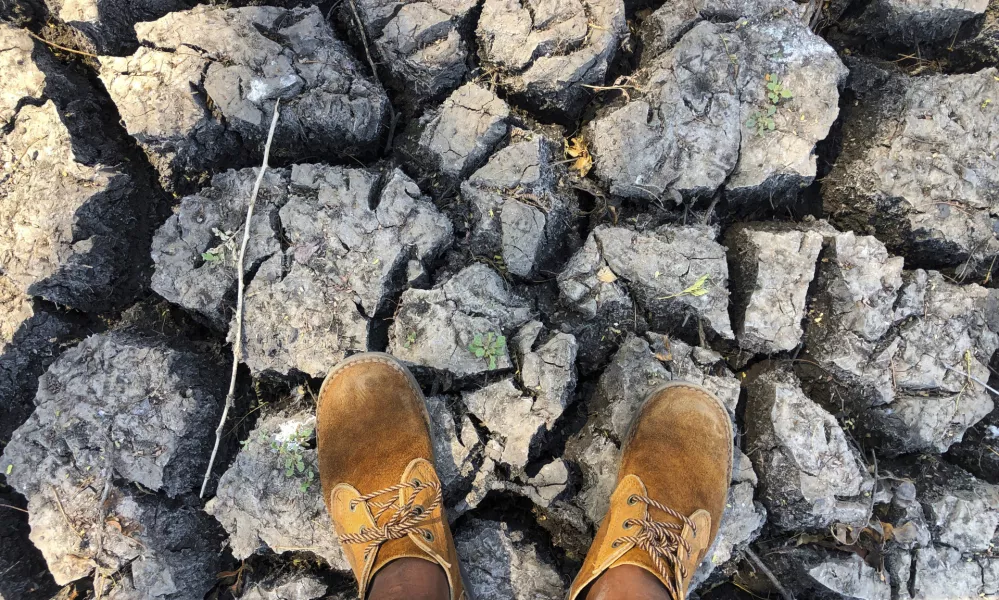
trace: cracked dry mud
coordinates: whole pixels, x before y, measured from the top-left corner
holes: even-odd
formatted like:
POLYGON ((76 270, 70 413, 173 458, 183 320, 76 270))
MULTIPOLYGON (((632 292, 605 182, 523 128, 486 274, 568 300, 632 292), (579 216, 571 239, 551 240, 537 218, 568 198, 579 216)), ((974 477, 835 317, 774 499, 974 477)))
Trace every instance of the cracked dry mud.
POLYGON ((999 597, 999 414, 991 388, 999 387, 999 298, 994 275, 999 249, 999 4, 985 0, 836 0, 820 5, 782 0, 456 0, 313 2, 306 0, 240 0, 226 5, 174 0, 25 0, 0 6, 0 600, 65 598, 306 600, 358 598, 318 487, 314 397, 328 368, 358 351, 387 351, 411 367, 427 397, 438 474, 468 586, 480 599, 561 600, 605 514, 628 424, 648 392, 674 379, 700 384, 721 398, 733 422, 735 466, 718 537, 694 573, 691 598, 777 597, 772 577, 797 598, 887 600, 999 597), (280 117, 248 234, 242 339, 234 338, 238 253, 271 117, 279 99, 280 117), (236 397, 204 500, 198 494, 221 415, 234 345, 241 349, 236 397))

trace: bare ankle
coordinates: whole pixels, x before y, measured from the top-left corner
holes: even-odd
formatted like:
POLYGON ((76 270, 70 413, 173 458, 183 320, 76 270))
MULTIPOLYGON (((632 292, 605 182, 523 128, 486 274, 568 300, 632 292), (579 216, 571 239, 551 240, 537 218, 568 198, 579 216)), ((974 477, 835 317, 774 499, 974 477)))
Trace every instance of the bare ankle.
POLYGON ((661 583, 657 577, 648 571, 639 567, 631 565, 621 565, 610 569, 603 573, 590 587, 586 595, 586 600, 670 600, 666 587, 661 583))
POLYGON ((417 558, 400 558, 389 563, 375 574, 367 596, 371 600, 449 600, 450 593, 446 574, 440 566, 429 561, 417 558))

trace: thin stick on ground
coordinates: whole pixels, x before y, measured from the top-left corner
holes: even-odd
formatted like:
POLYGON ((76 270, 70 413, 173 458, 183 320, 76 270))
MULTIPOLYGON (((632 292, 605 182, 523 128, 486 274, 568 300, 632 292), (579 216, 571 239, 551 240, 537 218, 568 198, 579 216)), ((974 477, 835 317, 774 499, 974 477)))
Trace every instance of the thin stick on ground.
POLYGON ((60 45, 45 39, 37 35, 30 31, 26 31, 31 37, 47 45, 63 51, 93 58, 98 58, 100 57, 96 54, 74 49, 60 45))
POLYGON ((358 31, 358 35, 362 44, 369 66, 371 69, 373 77, 377 80, 378 78, 378 74, 375 63, 369 49, 366 33, 355 4, 354 0, 348 0, 358 31))
POLYGON ((753 550, 747 547, 744 551, 747 558, 749 558, 753 565, 763 573, 779 593, 783 600, 795 600, 793 595, 779 582, 772 572, 756 554, 753 550))
POLYGON ((50 486, 51 490, 61 514, 69 528, 82 540, 84 536, 80 531, 78 531, 69 518, 64 508, 58 493, 54 486, 50 486))
POLYGON ((234 404, 238 368, 242 355, 242 334, 244 291, 244 262, 250 235, 251 221, 255 204, 268 164, 270 150, 279 115, 279 105, 280 99, 276 100, 271 123, 264 149, 263 161, 255 182, 247 210, 242 241, 237 263, 237 302, 235 316, 236 327, 233 342, 233 360, 229 387, 222 415, 216 431, 215 442, 201 488, 199 496, 203 498, 207 487, 223 434, 225 425, 229 411, 234 404))
MULTIPOLYGON (((375 62, 370 51, 369 45, 364 25, 360 17, 354 0, 348 0, 349 5, 358 31, 358 35, 365 53, 366 58, 372 73, 373 78, 384 88, 385 87, 379 76, 375 62)), ((386 154, 390 152, 396 126, 398 122, 398 115, 395 111, 390 101, 388 104, 390 115, 389 130, 385 150, 386 154)))
POLYGON ((999 396, 999 391, 993 388, 983 381, 975 376, 970 374, 951 367, 947 365, 943 365, 945 369, 952 371, 980 385, 987 390, 995 395, 999 396))

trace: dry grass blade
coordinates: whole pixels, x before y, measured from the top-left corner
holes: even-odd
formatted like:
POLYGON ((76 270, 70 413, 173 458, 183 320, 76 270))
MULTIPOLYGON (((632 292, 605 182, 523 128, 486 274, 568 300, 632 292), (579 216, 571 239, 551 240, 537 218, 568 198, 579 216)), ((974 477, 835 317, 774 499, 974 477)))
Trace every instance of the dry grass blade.
POLYGON ((250 235, 251 222, 255 204, 263 178, 268 167, 269 155, 272 142, 279 116, 279 108, 280 98, 275 103, 273 115, 264 150, 263 161, 253 188, 244 225, 243 237, 237 263, 237 303, 235 315, 236 326, 233 341, 233 361, 230 382, 221 419, 216 431, 216 437, 208 466, 205 473, 199 496, 203 498, 220 444, 228 414, 234 403, 235 390, 239 363, 242 356, 242 336, 244 289, 244 262, 250 235))

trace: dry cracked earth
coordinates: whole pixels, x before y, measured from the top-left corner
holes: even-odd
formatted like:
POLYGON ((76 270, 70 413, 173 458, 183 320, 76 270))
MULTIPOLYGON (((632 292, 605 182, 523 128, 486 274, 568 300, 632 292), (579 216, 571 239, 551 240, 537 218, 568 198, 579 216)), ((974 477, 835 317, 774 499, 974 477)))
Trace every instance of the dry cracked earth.
POLYGON ((999 294, 993 277, 999 244, 999 0, 667 0, 366 0, 197 3, 191 0, 0 0, 0 598, 149 600, 357 598, 318 489, 314 429, 315 392, 328 368, 357 351, 387 351, 412 366, 428 398, 447 507, 470 588, 479 599, 560 600, 607 508, 622 436, 644 393, 679 378, 703 384, 723 399, 735 424, 737 461, 720 536, 696 574, 692 597, 892 600, 999 597, 999 412, 987 386, 999 382, 999 294), (198 493, 220 418, 234 345, 242 348, 236 401, 204 500, 198 493), (280 111, 267 171, 250 225, 245 214, 277 100, 280 111), (239 239, 249 225, 243 338, 234 328, 239 239))

